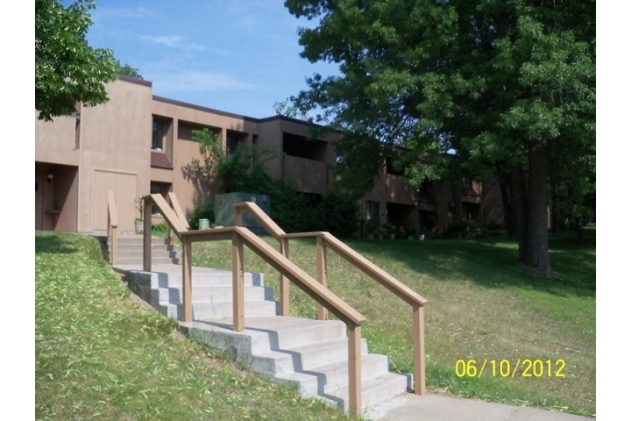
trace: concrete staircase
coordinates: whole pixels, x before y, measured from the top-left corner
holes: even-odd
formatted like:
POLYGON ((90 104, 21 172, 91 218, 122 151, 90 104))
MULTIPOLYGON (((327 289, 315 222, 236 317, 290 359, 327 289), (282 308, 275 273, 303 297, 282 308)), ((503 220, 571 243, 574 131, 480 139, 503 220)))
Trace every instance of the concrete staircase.
MULTIPOLYGON (((186 334, 214 347, 227 351, 234 360, 269 378, 295 388, 304 396, 317 398, 348 410, 348 356, 346 327, 342 321, 323 321, 277 316, 277 304, 273 299, 273 289, 263 285, 263 274, 245 273, 245 331, 236 333, 232 329, 232 272, 198 267, 193 267, 192 283, 193 323, 180 323, 181 328, 186 334)), ((180 319, 182 306, 181 281, 181 266, 154 264, 151 273, 140 271, 141 267, 123 264, 114 268, 125 277, 131 290, 166 316, 180 319)), ((363 338, 362 349, 362 405, 364 410, 410 390, 412 382, 411 376, 388 372, 388 357, 384 355, 368 354, 368 343, 363 338)))
MULTIPOLYGON (((126 233, 118 236, 118 252, 117 265, 142 265, 143 253, 143 238, 142 234, 126 233)), ((152 236, 152 264, 181 264, 181 250, 176 246, 168 244, 168 239, 161 237, 152 236)), ((111 256, 111 244, 107 243, 108 252, 111 256)))

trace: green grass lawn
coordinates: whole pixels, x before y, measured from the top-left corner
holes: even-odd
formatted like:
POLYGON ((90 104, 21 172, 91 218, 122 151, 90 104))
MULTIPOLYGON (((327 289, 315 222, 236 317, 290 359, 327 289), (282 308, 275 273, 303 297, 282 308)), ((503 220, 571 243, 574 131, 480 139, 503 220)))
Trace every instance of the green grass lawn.
POLYGON ((348 419, 341 412, 316 400, 303 400, 294 392, 242 370, 226 358, 182 337, 177 331, 177 323, 131 302, 128 290, 102 259, 100 247, 95 240, 81 235, 37 233, 35 239, 36 254, 35 259, 35 343, 36 347, 35 376, 36 397, 35 414, 37 420, 299 420, 348 419))
MULTIPOLYGON (((514 241, 501 236, 477 240, 437 240, 418 242, 397 240, 347 241, 354 248, 428 299, 426 323, 427 381, 429 389, 514 404, 539 406, 587 415, 595 414, 595 229, 586 231, 587 245, 576 245, 574 232, 550 236, 551 259, 555 274, 547 278, 515 263, 517 251, 514 241), (551 361, 552 376, 532 377, 503 378, 498 363, 504 359, 512 365, 523 359, 551 361), (486 358, 488 365, 480 378, 458 377, 455 373, 456 361, 476 359, 479 368, 486 358), (564 361, 563 377, 556 377, 558 359, 564 361), (496 376, 491 374, 490 360, 497 361, 496 376)), ((345 419, 341 413, 314 400, 301 400, 295 393, 239 369, 232 362, 177 334, 176 323, 130 302, 129 292, 101 258, 100 249, 95 240, 79 235, 37 233, 36 242, 36 419, 51 419, 258 419, 288 420, 301 419, 345 419)), ((392 369, 410 372, 412 363, 411 311, 406 304, 329 252, 329 284, 331 289, 369 318, 362 332, 368 338, 371 352, 390 354, 392 369)), ((193 263, 230 268, 230 243, 195 244, 193 263)), ((315 272, 315 246, 313 240, 291 240, 291 259, 314 276, 315 272)), ((317 308, 311 299, 295 287, 291 289, 292 314, 315 318, 317 308)), ((246 269, 265 272, 266 283, 278 287, 278 274, 254 254, 246 252, 246 269)))
MULTIPOLYGON (((586 229, 586 245, 578 246, 573 231, 550 235, 550 258, 555 273, 551 276, 542 276, 517 263, 517 247, 515 241, 502 236, 473 240, 434 240, 419 242, 400 240, 349 240, 349 245, 429 300, 425 313, 427 368, 427 384, 429 389, 518 405, 539 406, 584 415, 595 415, 596 283, 595 228, 586 229), (487 361, 482 376, 456 376, 456 362, 474 360, 478 369, 487 361), (542 362, 533 364, 528 371, 522 362, 527 359, 542 362), (495 361, 495 375, 491 369, 495 361)), ((410 308, 372 280, 329 251, 328 268, 329 288, 369 318, 362 331, 368 339, 371 352, 390 355, 392 369, 411 372, 413 355, 410 308)), ((193 264, 230 269, 230 244, 226 242, 194 244, 193 264)), ((315 240, 291 240, 290 255, 293 261, 313 276, 317 273, 315 240)), ((291 315, 316 318, 316 303, 294 286, 291 290, 291 315)), ((266 284, 275 286, 278 294, 278 274, 253 253, 246 251, 246 270, 265 272, 266 284)), ((267 236, 266 241, 277 246, 274 240, 267 236)))

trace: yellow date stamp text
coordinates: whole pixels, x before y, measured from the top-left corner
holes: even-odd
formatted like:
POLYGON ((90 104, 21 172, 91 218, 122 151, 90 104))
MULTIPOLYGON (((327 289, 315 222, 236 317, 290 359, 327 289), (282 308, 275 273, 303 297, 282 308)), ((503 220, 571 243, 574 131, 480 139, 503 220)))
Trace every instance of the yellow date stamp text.
POLYGON ((541 378, 546 377, 565 378, 564 372, 566 364, 564 359, 519 359, 516 361, 511 361, 507 359, 495 360, 497 359, 485 359, 481 360, 471 359, 458 359, 455 364, 455 373, 457 377, 481 377, 485 374, 493 377, 512 378, 516 377, 531 378, 541 378))

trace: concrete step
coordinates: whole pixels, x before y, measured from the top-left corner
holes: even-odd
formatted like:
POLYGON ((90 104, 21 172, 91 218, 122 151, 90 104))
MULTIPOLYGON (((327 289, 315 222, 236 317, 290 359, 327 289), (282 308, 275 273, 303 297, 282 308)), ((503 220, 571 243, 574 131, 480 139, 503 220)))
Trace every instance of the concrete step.
MULTIPOLYGON (((202 286, 204 287, 194 286, 192 293, 192 303, 199 303, 231 302, 233 295, 232 287, 212 287, 202 286)), ((246 302, 255 301, 274 300, 274 290, 270 287, 262 287, 244 286, 244 299, 246 302)), ((168 302, 177 304, 182 302, 182 289, 180 285, 179 287, 162 287, 152 290, 155 295, 157 300, 162 303, 168 302)))
MULTIPOLYGON (((143 256, 144 240, 142 235, 128 234, 118 237, 117 265, 137 264, 141 264, 143 260, 143 256)), ((152 236, 151 239, 151 252, 153 264, 166 264, 170 263, 177 264, 181 263, 181 252, 178 246, 168 244, 168 239, 161 237, 152 236)), ((111 253, 111 244, 108 243, 108 252, 111 253)))
MULTIPOLYGON (((232 325, 233 304, 232 299, 232 287, 233 277, 231 271, 192 267, 193 322, 180 324, 181 330, 186 334, 211 346, 229 352, 232 358, 248 366, 253 370, 273 380, 296 388, 304 396, 315 397, 348 410, 348 342, 346 328, 343 322, 337 320, 325 321, 276 316, 278 304, 273 300, 273 289, 263 286, 263 274, 251 273, 244 274, 245 328, 244 332, 234 332, 232 325)), ((181 290, 182 268, 174 265, 153 265, 154 272, 148 273, 122 265, 115 269, 124 274, 131 289, 138 295, 168 317, 182 319, 181 290)), ((362 405, 364 409, 410 390, 412 382, 411 376, 388 372, 388 356, 369 354, 367 339, 362 339, 361 360, 362 392, 362 405)))
MULTIPOLYGON (((165 265, 152 264, 153 272, 143 272, 141 264, 134 264, 128 265, 120 264, 113 269, 129 278, 134 285, 138 285, 147 286, 153 288, 181 288, 182 284, 182 267, 170 264, 165 265), (168 268, 168 273, 164 270, 168 268)), ((207 287, 232 287, 233 279, 231 271, 203 268, 193 267, 191 283, 193 289, 207 287)), ((263 286, 263 273, 244 272, 244 287, 253 286, 263 286)))
MULTIPOLYGON (((180 264, 180 260, 178 256, 164 252, 153 254, 151 259, 152 265, 180 264)), ((142 255, 124 255, 119 254, 117 261, 117 265, 142 265, 143 259, 142 255)))
MULTIPOLYGON (((193 320, 207 320, 224 319, 233 315, 233 306, 232 302, 219 302, 217 303, 203 303, 193 304, 192 312, 193 314, 193 320)), ((263 317, 276 315, 277 303, 270 301, 252 301, 246 303, 244 311, 245 317, 263 317)), ((160 303, 157 308, 160 312, 169 317, 182 320, 182 304, 160 303)))
MULTIPOLYGON (((181 323, 182 330, 188 335, 208 344, 229 351, 234 359, 246 364, 254 371, 283 384, 296 388, 304 396, 317 397, 329 403, 348 409, 348 359, 347 342, 344 323, 337 321, 323 321, 286 317, 275 317, 271 318, 245 318, 245 332, 232 332, 232 319, 213 322, 196 322, 188 324, 181 323), (331 334, 336 339, 329 339, 331 334)), ((388 372, 388 356, 368 353, 367 340, 362 339, 362 406, 366 408, 377 403, 403 393, 411 389, 411 376, 388 372)))
MULTIPOLYGON (((412 391, 412 376, 396 373, 388 372, 380 375, 368 378, 362 378, 362 390, 361 394, 362 400, 362 409, 365 411, 370 407, 388 400, 403 393, 412 391)), ((324 395, 324 397, 337 403, 346 411, 348 410, 349 402, 348 396, 349 392, 347 385, 338 389, 333 393, 324 395)))

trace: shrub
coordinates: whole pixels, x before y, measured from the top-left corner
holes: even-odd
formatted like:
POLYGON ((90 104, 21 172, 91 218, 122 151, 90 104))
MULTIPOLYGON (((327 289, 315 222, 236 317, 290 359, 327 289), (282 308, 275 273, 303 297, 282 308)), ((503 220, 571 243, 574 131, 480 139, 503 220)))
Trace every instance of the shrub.
POLYGON ((318 205, 317 210, 318 217, 317 220, 318 230, 328 231, 337 237, 343 238, 352 236, 357 231, 359 218, 358 217, 358 204, 354 197, 338 190, 334 189, 330 189, 323 195, 322 202, 318 205))
POLYGON ((166 222, 163 222, 152 225, 152 233, 155 234, 166 234, 168 231, 168 225, 166 222))
MULTIPOLYGON (((225 192, 243 192, 255 194, 267 194, 270 198, 270 216, 285 232, 300 232, 318 230, 329 231, 339 237, 349 237, 357 230, 357 209, 356 200, 350 195, 332 190, 325 194, 321 203, 315 206, 310 203, 306 195, 296 191, 295 187, 286 181, 272 179, 266 170, 264 163, 278 156, 278 151, 272 148, 261 148, 254 145, 238 145, 234 152, 227 156, 217 153, 215 138, 209 134, 196 132, 195 140, 199 142, 202 154, 211 158, 204 160, 206 166, 199 166, 208 176, 215 174, 222 179, 225 192)), ((214 221, 212 203, 205 203, 196 208, 189 223, 193 229, 198 229, 198 219, 205 218, 214 221)))
POLYGON ((193 213, 189 222, 191 229, 195 230, 199 229, 199 219, 208 219, 212 224, 215 220, 214 211, 214 206, 213 202, 206 202, 199 205, 194 209, 193 213))

